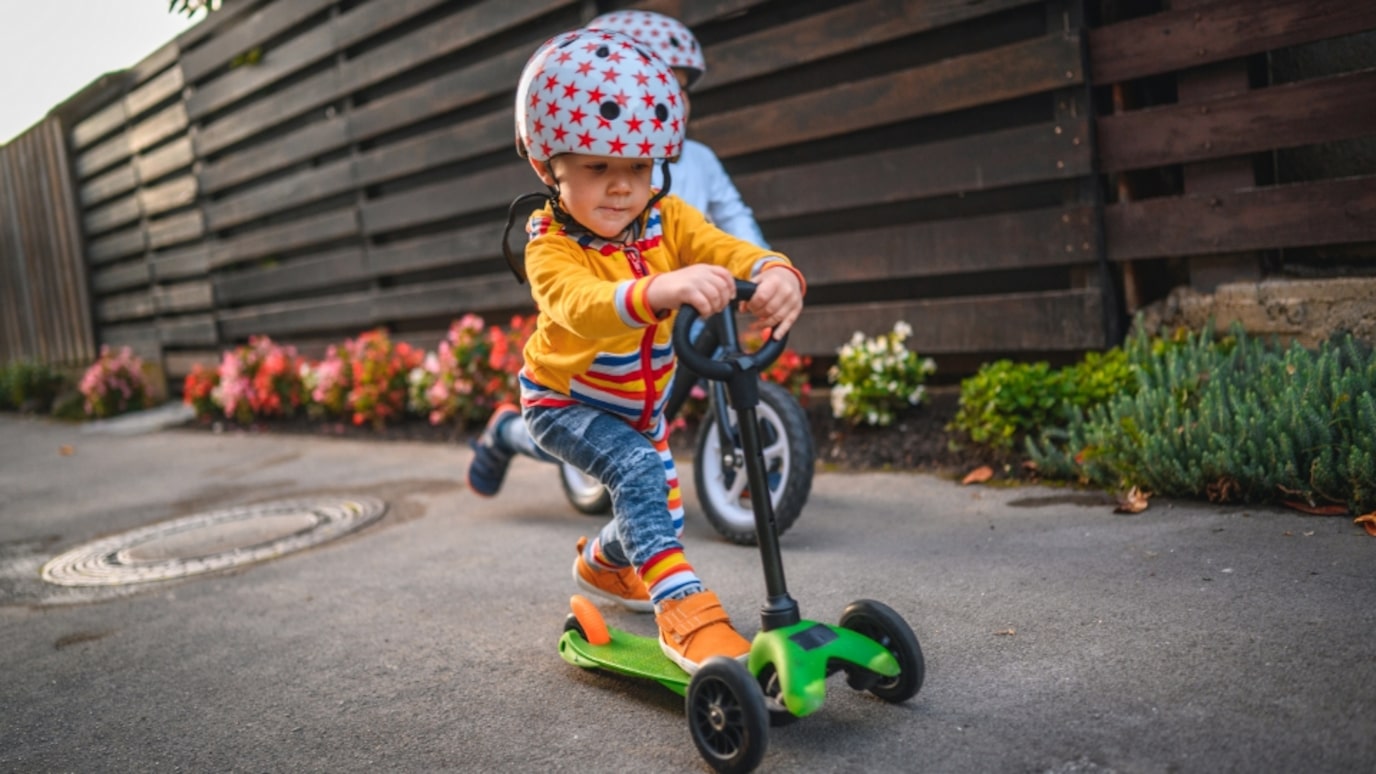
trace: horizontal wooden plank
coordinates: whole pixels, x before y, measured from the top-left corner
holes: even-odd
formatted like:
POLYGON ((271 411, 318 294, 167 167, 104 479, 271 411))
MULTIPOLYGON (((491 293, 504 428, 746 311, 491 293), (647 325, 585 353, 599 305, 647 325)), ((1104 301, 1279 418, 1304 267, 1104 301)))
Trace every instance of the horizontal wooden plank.
POLYGON ((158 286, 151 290, 156 310, 160 314, 205 310, 211 310, 214 305, 213 287, 210 280, 205 278, 192 281, 158 286))
POLYGON ((189 211, 150 222, 148 226, 148 237, 150 246, 154 248, 164 248, 172 245, 197 239, 206 233, 204 217, 200 211, 189 211))
POLYGON ((360 156, 357 166, 358 184, 371 185, 414 174, 443 165, 474 158, 507 148, 514 149, 512 113, 505 110, 432 132, 398 143, 381 147, 360 156))
POLYGON ((203 275, 210 270, 210 246, 203 242, 156 253, 150 258, 150 270, 154 279, 159 282, 203 275))
POLYGON ((1101 294, 1096 290, 1063 290, 1037 293, 806 307, 790 336, 789 345, 802 355, 830 357, 858 331, 870 337, 890 331, 896 321, 907 321, 914 331, 906 343, 908 349, 922 356, 946 354, 1069 351, 1104 348, 1101 294))
POLYGON ((116 228, 127 225, 138 220, 142 214, 138 197, 134 195, 129 195, 94 209, 88 210, 83 220, 85 234, 89 237, 96 236, 116 228))
POLYGON ((239 305, 267 298, 280 297, 309 290, 317 290, 369 278, 370 274, 362 247, 348 247, 315 255, 295 257, 281 264, 217 275, 214 279, 216 297, 222 304, 239 305))
POLYGON ((221 334, 225 340, 237 340, 260 334, 274 336, 322 331, 351 331, 350 336, 370 326, 372 294, 368 292, 358 292, 328 297, 275 303, 222 311, 217 314, 221 334))
POLYGON ((1089 35, 1090 70, 1094 84, 1109 83, 1180 70, 1376 28, 1376 3, 1347 0, 1218 0, 1206 3, 1192 3, 1186 8, 1149 15, 1095 29, 1089 35))
POLYGON ((139 199, 146 214, 155 215, 195 203, 197 195, 197 182, 195 176, 188 174, 170 179, 158 185, 142 188, 139 193, 139 199))
POLYGON ((349 208, 262 228, 246 234, 214 242, 211 255, 211 269, 217 269, 226 266, 266 257, 284 251, 295 250, 359 234, 358 219, 354 208, 349 208))
POLYGON ((1094 263, 1093 240, 1093 209, 1083 207, 1046 209, 934 222, 903 224, 889 227, 772 241, 772 246, 789 257, 803 271, 811 287, 832 284, 1094 263))
POLYGON ((130 324, 103 326, 98 330, 99 342, 115 349, 128 346, 133 353, 145 361, 155 363, 159 362, 161 355, 161 346, 156 325, 151 322, 130 324))
POLYGON ((165 101, 180 94, 184 86, 181 68, 171 67, 147 82, 135 88, 124 98, 126 113, 129 118, 136 118, 165 101))
POLYGON ((362 219, 366 232, 372 235, 505 206, 518 195, 539 189, 540 184, 528 164, 521 162, 492 169, 453 181, 422 187, 369 202, 362 207, 362 219))
POLYGON ((127 119, 123 99, 112 102, 76 124, 71 130, 71 142, 74 150, 82 150, 124 125, 127 119))
POLYGON ((987 0, 973 3, 968 0, 864 0, 726 41, 705 50, 708 71, 694 88, 695 93, 864 48, 971 19, 1027 5, 1042 0, 987 0))
MULTIPOLYGON (((502 222, 494 222, 439 235, 429 236, 394 242, 375 248, 370 253, 368 262, 373 273, 380 276, 437 268, 492 258, 501 257, 502 222)), ((519 241, 524 238, 523 232, 512 235, 513 249, 520 249, 519 241)))
POLYGON ((227 117, 206 126, 197 140, 201 155, 209 155, 266 130, 290 118, 330 102, 348 92, 364 88, 432 60, 461 49, 569 4, 574 0, 489 0, 477 4, 395 41, 390 42, 283 90, 266 99, 248 104, 227 117))
POLYGON ((518 283, 508 271, 499 274, 439 282, 431 282, 419 287, 414 286, 390 289, 376 295, 372 309, 372 324, 450 315, 456 318, 467 312, 477 313, 517 308, 534 310, 528 286, 518 283))
POLYGON ((1376 241, 1376 176, 1362 177, 1178 197, 1164 197, 1111 205, 1105 209, 1105 230, 1109 259, 1119 261, 1136 259, 1376 241))
POLYGON ((106 268, 95 269, 91 273, 91 292, 101 295, 106 295, 136 287, 147 286, 150 281, 149 266, 142 258, 131 262, 122 263, 106 268))
POLYGON ((146 288, 136 291, 122 294, 107 296, 98 300, 96 306, 96 319, 101 322, 118 322, 154 316, 156 310, 151 293, 146 288))
POLYGON ((187 113, 193 121, 255 94, 264 93, 273 84, 307 67, 332 56, 336 50, 332 24, 325 23, 307 29, 283 45, 265 51, 254 65, 234 68, 222 76, 199 86, 186 101, 187 113))
POLYGON ((1111 172, 1183 163, 1376 135, 1376 68, 1233 94, 1203 102, 1140 110, 1099 118, 1097 122, 1101 169, 1111 172))
POLYGON ((187 81, 193 83, 198 82, 211 72, 228 64, 233 57, 258 46, 333 4, 334 0, 295 0, 294 2, 270 3, 231 25, 228 29, 220 30, 204 44, 184 54, 180 62, 187 81))
POLYGON ((135 157, 134 165, 140 179, 145 183, 154 181, 173 172, 191 166, 195 159, 190 137, 183 137, 147 153, 135 157))
POLYGON ((164 371, 176 390, 180 390, 180 383, 197 365, 211 369, 217 368, 222 356, 222 349, 218 348, 170 351, 164 354, 164 371))
POLYGON ((301 206, 352 189, 355 183, 353 159, 344 158, 318 167, 306 169, 262 185, 245 189, 231 197, 206 205, 207 219, 212 230, 220 230, 295 207, 301 206))
POLYGON ((362 141, 435 115, 471 105, 496 95, 511 92, 526 61, 532 53, 527 46, 522 46, 461 69, 365 104, 354 111, 350 117, 354 137, 362 141))
POLYGON ((657 12, 677 19, 691 28, 707 22, 742 13, 756 6, 764 4, 768 0, 645 0, 632 4, 635 8, 657 12))
POLYGON ((135 171, 135 167, 131 164, 126 164, 115 168, 91 180, 82 186, 80 194, 81 203, 86 207, 92 207, 135 188, 138 182, 135 171))
POLYGON ((1089 151, 1088 126, 1084 121, 1045 124, 987 133, 970 137, 738 176, 736 184, 744 200, 750 203, 758 219, 793 217, 863 206, 1081 176, 1093 172, 1089 151))
POLYGON ((1070 86, 1083 81, 1078 37, 1055 36, 1036 39, 897 72, 706 117, 693 122, 692 136, 711 147, 722 158, 824 138, 926 116, 935 115, 1070 86))
POLYGON ((118 132, 107 139, 83 151, 77 156, 74 167, 79 178, 84 179, 91 177, 128 158, 132 153, 128 130, 118 132))
POLYGON ((134 227, 89 241, 87 245, 87 257, 89 262, 94 265, 104 264, 125 257, 142 253, 147 249, 146 235, 142 227, 134 227))
POLYGON ((180 56, 180 48, 175 37, 158 48, 137 63, 129 70, 131 88, 146 83, 176 63, 180 56))
POLYGON ((208 314, 159 318, 156 324, 160 342, 165 346, 202 346, 213 345, 219 342, 219 332, 214 316, 208 314))
POLYGON ((130 131, 130 144, 133 150, 140 151, 149 148, 174 135, 184 132, 189 124, 184 103, 179 101, 143 120, 135 124, 130 131))
POLYGON ((205 165, 199 174, 203 186, 207 193, 214 193, 231 186, 237 185, 339 148, 350 143, 349 120, 343 115, 335 115, 329 119, 300 128, 282 136, 236 153, 231 153, 205 165))

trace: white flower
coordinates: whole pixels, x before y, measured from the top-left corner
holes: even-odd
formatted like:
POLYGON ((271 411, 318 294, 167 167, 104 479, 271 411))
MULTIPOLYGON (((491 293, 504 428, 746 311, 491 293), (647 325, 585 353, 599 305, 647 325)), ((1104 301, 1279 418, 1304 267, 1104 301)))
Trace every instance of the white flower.
POLYGON ((908 338, 912 333, 912 329, 910 325, 904 321, 900 320, 895 323, 893 330, 900 340, 908 338))

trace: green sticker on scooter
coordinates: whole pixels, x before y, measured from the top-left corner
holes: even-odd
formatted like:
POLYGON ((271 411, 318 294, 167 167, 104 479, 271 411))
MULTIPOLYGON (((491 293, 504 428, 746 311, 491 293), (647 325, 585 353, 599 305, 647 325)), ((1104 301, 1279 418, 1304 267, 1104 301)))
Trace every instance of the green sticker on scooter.
POLYGON ((680 695, 685 695, 691 676, 664 655, 656 638, 644 637, 609 628, 610 643, 602 645, 592 645, 576 632, 566 631, 559 641, 559 654, 571 664, 588 669, 603 669, 634 677, 654 680, 680 695))

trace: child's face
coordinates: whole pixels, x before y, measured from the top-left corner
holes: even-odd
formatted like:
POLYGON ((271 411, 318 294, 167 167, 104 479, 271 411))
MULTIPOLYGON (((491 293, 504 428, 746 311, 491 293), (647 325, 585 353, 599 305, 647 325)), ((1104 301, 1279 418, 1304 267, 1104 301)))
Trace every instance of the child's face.
MULTIPOLYGON (((615 240, 643 212, 650 199, 652 162, 644 159, 631 159, 574 154, 562 154, 549 161, 555 175, 563 209, 581 224, 602 238, 615 240)), ((532 165, 546 185, 556 185, 556 180, 550 177, 543 164, 532 160, 532 165)))
POLYGON ((689 94, 687 85, 690 78, 689 72, 682 68, 673 68, 672 71, 676 78, 680 86, 684 110, 684 120, 686 125, 691 106, 689 98, 689 94))

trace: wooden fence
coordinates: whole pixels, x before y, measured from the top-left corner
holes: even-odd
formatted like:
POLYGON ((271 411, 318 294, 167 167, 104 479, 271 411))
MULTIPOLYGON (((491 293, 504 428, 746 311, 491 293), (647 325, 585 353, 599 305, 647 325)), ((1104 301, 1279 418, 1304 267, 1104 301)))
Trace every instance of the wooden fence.
MULTIPOLYGON (((998 355, 1067 357, 1116 342, 1127 312, 1161 295, 1175 281, 1206 283, 1276 270, 1275 250, 1375 241, 1376 177, 1287 180, 1254 173, 1289 148, 1368 141, 1376 133, 1375 64, 1279 84, 1259 65, 1275 53, 1376 28, 1376 5, 1328 0, 1176 0, 1174 10, 1147 5, 1135 18, 1110 18, 1109 7, 1072 0, 651 0, 630 5, 673 14, 695 28, 706 47, 709 71, 694 93, 691 135, 717 150, 773 245, 792 257, 810 278, 809 304, 791 342, 801 352, 825 358, 856 331, 881 332, 901 318, 913 324, 912 346, 956 374, 998 355)), ((511 96, 521 65, 540 40, 623 4, 555 0, 275 0, 227 0, 225 7, 132 69, 119 97, 67 120, 98 340, 133 346, 175 375, 256 333, 313 351, 377 325, 431 347, 452 318, 474 311, 495 319, 531 308, 527 289, 513 281, 499 257, 506 204, 540 184, 513 150, 511 96)))

